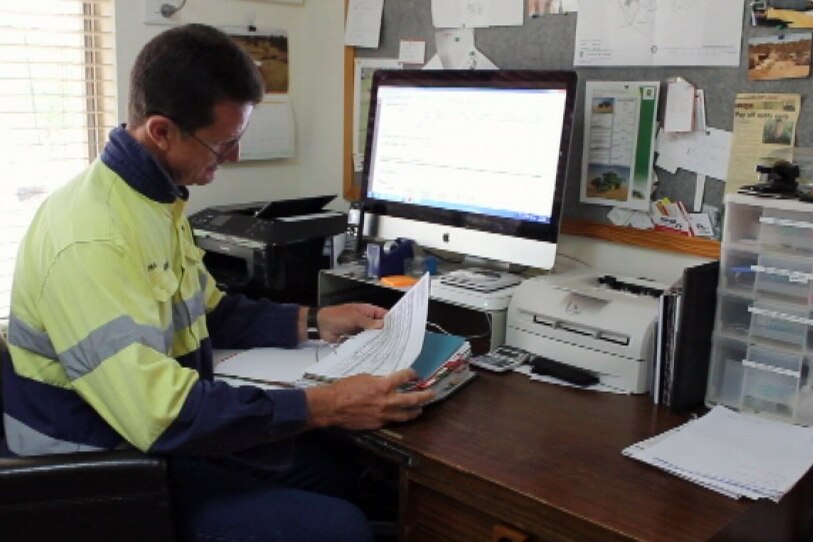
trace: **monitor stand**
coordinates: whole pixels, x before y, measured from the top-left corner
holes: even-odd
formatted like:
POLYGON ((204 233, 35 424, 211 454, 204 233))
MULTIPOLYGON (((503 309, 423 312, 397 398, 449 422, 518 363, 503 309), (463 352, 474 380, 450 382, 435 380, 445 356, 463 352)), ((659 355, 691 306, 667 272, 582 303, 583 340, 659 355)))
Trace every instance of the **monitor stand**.
POLYGON ((505 273, 509 273, 511 264, 507 262, 490 259, 467 255, 464 255, 462 262, 462 267, 468 269, 480 269, 496 271, 505 273))

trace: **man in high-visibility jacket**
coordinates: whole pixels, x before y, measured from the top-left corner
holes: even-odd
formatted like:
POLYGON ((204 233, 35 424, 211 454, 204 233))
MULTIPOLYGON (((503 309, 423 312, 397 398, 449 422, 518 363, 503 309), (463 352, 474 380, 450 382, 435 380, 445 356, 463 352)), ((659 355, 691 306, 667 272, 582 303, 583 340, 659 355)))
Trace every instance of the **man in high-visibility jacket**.
POLYGON ((253 106, 263 98, 263 81, 250 56, 225 34, 205 25, 186 25, 161 33, 142 49, 132 69, 128 123, 112 131, 102 155, 82 173, 47 199, 36 215, 20 248, 14 279, 9 336, 12 364, 3 367, 5 433, 11 453, 24 455, 112 449, 125 446, 170 456, 179 526, 184 539, 297 540, 366 540, 372 538, 364 514, 348 501, 324 494, 348 472, 336 472, 336 448, 326 447, 322 428, 371 429, 417 416, 432 392, 399 393, 397 389, 415 375, 406 370, 386 377, 355 376, 322 387, 270 391, 213 381, 212 348, 291 347, 308 338, 308 324, 315 324, 321 337, 327 340, 382 325, 385 310, 361 303, 315 309, 223 294, 207 272, 183 211, 190 185, 208 185, 222 161, 235 161, 253 106), (237 459, 250 456, 274 467, 260 474, 237 459))

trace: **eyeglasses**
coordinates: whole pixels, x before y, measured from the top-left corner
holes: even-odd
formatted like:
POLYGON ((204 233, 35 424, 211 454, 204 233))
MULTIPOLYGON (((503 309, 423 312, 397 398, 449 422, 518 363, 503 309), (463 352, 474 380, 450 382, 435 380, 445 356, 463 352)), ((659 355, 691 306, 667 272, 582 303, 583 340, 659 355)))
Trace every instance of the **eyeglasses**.
POLYGON ((222 148, 219 151, 191 132, 182 129, 184 132, 211 152, 215 157, 218 164, 224 162, 234 151, 239 145, 242 134, 236 138, 219 145, 222 148))
POLYGON ((178 126, 180 131, 188 135, 202 145, 214 155, 218 164, 223 163, 235 150, 239 146, 241 138, 245 134, 245 130, 236 138, 219 145, 220 150, 207 143, 196 135, 191 131, 183 127, 184 126, 170 116, 158 112, 150 113, 150 114, 161 115, 168 119, 178 126))

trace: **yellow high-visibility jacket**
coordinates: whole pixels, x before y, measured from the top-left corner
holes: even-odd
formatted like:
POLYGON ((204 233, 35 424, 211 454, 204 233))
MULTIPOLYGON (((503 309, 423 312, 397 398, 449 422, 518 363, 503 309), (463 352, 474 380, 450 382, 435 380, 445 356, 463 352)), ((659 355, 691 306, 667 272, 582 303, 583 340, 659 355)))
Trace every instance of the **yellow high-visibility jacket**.
POLYGON ((13 454, 30 455, 133 446, 144 451, 223 455, 296 434, 304 428, 307 412, 303 390, 266 391, 249 386, 237 388, 212 380, 212 348, 296 345, 298 307, 224 295, 206 270, 184 214, 186 190, 174 184, 156 160, 121 127, 113 131, 103 153, 86 171, 50 196, 39 209, 21 245, 16 264, 12 295, 9 343, 13 366, 3 366, 4 423, 8 446, 13 454))

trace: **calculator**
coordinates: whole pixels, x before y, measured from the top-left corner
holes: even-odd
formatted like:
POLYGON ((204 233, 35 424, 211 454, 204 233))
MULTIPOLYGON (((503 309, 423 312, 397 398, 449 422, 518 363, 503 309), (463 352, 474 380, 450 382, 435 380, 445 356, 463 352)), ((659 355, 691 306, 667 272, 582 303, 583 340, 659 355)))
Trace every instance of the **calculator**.
POLYGON ((495 372, 505 372, 531 360, 535 356, 529 352, 520 348, 507 345, 500 345, 489 352, 481 355, 470 358, 469 363, 475 366, 495 372))

